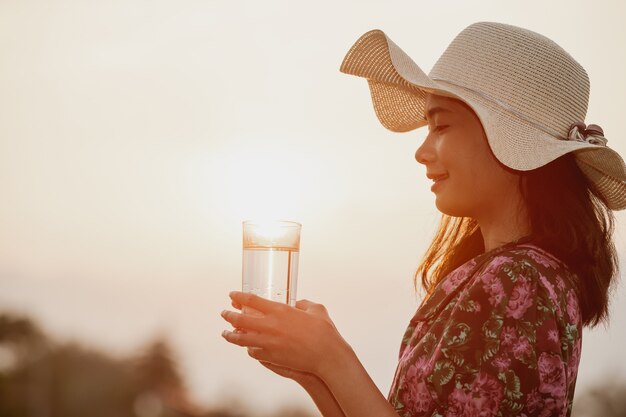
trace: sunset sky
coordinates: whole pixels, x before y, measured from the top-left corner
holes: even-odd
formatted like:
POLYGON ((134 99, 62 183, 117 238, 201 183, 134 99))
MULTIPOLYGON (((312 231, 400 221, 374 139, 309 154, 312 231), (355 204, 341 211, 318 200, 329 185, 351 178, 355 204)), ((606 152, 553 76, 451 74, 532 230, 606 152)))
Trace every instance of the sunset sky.
MULTIPOLYGON (((401 337, 418 303, 412 284, 413 272, 434 231, 439 217, 424 168, 415 162, 414 153, 424 137, 424 130, 400 134, 386 131, 375 118, 365 80, 339 73, 339 65, 350 46, 367 30, 381 28, 427 72, 459 30, 476 21, 494 21, 526 27, 552 38, 583 65, 591 78, 591 97, 586 122, 602 125, 610 146, 626 157, 626 129, 622 126, 626 104, 626 10, 620 1, 334 1, 0 0, 0 311, 20 311, 33 317, 60 340, 79 340, 121 355, 132 353, 159 334, 170 335, 195 400, 207 405, 238 398, 260 409, 272 410, 286 404, 313 404, 297 386, 267 371, 219 336, 227 326, 218 313, 229 306, 228 291, 241 287, 241 221, 250 218, 269 216, 302 222, 298 297, 323 303, 385 395, 391 383, 401 337)), ((577 394, 610 373, 626 376, 626 289, 622 281, 614 293, 611 324, 585 333, 577 394)), ((615 240, 626 272, 626 214, 619 211, 615 240)))

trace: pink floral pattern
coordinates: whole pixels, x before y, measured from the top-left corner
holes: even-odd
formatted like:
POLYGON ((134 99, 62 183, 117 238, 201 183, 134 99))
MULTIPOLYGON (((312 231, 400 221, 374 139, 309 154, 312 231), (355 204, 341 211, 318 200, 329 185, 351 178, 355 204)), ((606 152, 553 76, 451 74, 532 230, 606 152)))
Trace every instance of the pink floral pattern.
POLYGON ((506 312, 507 316, 517 319, 521 319, 529 307, 533 304, 534 296, 534 288, 531 283, 530 280, 523 278, 513 289, 511 296, 508 301, 506 312))
POLYGON ((502 400, 504 389, 503 384, 491 375, 486 373, 480 373, 472 384, 470 392, 460 388, 455 388, 448 398, 449 405, 444 415, 447 417, 478 417, 495 415, 502 400))
POLYGON ((539 392, 549 394, 553 397, 561 399, 565 397, 565 388, 566 382, 564 365, 560 356, 553 353, 548 353, 544 352, 539 356, 538 365, 540 379, 539 392))
POLYGON ((470 263, 466 263, 449 274, 445 282, 442 282, 442 288, 445 293, 449 294, 456 290, 460 284, 464 281, 466 275, 469 271, 473 265, 470 263))
POLYGON ((570 416, 581 350, 582 327, 579 303, 572 283, 575 278, 563 263, 536 245, 513 243, 483 254, 465 263, 442 280, 422 304, 409 324, 402 341, 399 361, 388 398, 401 417, 434 416, 444 417, 533 416, 570 416))

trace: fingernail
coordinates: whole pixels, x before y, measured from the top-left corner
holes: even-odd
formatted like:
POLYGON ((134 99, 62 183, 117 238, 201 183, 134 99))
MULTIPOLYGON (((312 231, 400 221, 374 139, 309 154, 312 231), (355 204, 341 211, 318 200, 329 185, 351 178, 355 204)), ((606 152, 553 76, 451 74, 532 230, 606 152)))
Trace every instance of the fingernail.
POLYGON ((226 337, 229 332, 226 330, 224 330, 221 334, 222 337, 226 338, 226 337))
POLYGON ((227 317, 225 316, 229 313, 228 312, 227 310, 223 310, 220 314, 222 317, 227 317))

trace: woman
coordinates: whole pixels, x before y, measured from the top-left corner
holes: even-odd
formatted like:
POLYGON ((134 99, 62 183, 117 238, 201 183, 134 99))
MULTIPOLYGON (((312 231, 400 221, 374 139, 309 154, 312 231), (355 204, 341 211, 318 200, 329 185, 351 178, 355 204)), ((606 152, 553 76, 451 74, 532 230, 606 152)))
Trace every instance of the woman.
POLYGON ((428 76, 380 30, 365 33, 348 52, 340 70, 368 79, 376 114, 384 126, 399 133, 428 125, 429 134, 414 156, 424 166, 443 217, 438 231, 416 273, 427 293, 402 339, 398 366, 387 399, 377 388, 348 344, 341 338, 323 306, 301 299, 294 308, 240 292, 230 293, 234 307, 243 313, 226 311, 221 315, 237 329, 222 334, 228 342, 247 347, 249 355, 280 375, 295 380, 307 390, 324 416, 570 416, 579 359, 583 325, 595 325, 607 318, 608 293, 617 271, 617 260, 612 240, 613 220, 611 211, 626 208, 626 168, 620 156, 609 148, 600 126, 584 124, 590 84, 583 68, 557 44, 539 34, 510 25, 482 21, 466 28, 451 42, 428 76), (262 315, 245 314, 248 307, 260 311, 262 315))

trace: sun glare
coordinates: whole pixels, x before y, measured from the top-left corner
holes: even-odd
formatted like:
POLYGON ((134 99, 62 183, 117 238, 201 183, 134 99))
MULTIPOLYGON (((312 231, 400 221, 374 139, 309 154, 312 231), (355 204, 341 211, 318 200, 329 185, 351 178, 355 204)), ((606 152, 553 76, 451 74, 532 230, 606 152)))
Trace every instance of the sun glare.
POLYGON ((283 149, 277 146, 262 146, 246 147, 226 148, 211 154, 207 174, 209 187, 215 191, 210 193, 212 199, 219 198, 219 204, 210 203, 213 208, 219 207, 228 212, 219 214, 229 217, 234 217, 241 221, 251 219, 277 219, 298 221, 306 209, 314 203, 319 192, 319 172, 303 154, 295 151, 293 147, 283 149))

